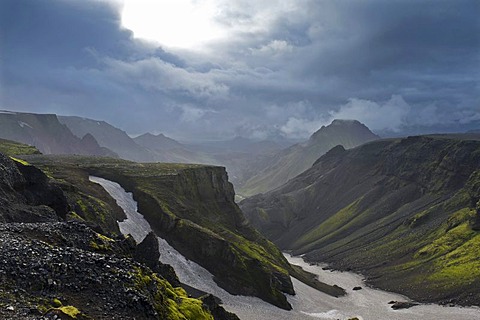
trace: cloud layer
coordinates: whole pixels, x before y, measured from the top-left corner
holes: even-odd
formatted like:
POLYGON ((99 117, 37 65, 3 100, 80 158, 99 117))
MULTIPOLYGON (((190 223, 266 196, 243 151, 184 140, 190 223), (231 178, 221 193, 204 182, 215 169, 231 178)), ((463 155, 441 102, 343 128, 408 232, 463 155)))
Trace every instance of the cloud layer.
POLYGON ((480 126, 480 22, 477 16, 480 6, 478 0, 434 1, 393 0, 341 1, 289 0, 267 1, 239 0, 210 0, 216 7, 215 23, 229 36, 214 40, 200 51, 173 49, 134 38, 133 33, 121 26, 121 6, 116 2, 103 1, 27 0, 5 0, 0 3, 1 60, 0 71, 0 104, 3 109, 78 115, 106 120, 136 135, 145 131, 163 132, 182 139, 219 138, 240 135, 261 139, 275 137, 304 138, 334 118, 356 118, 384 135, 470 129, 480 126))

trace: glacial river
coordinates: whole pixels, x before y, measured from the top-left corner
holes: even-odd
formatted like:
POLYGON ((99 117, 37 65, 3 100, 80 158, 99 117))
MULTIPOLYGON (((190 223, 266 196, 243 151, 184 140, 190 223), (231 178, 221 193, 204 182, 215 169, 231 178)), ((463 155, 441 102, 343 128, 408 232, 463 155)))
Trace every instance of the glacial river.
MULTIPOLYGON (((160 249, 160 261, 173 266, 181 282, 204 291, 211 293, 222 299, 224 308, 235 313, 243 320, 282 320, 347 319, 355 317, 365 320, 480 320, 480 308, 445 307, 432 304, 415 306, 409 309, 393 310, 387 302, 392 301, 409 301, 406 297, 396 294, 366 287, 361 276, 353 273, 322 270, 322 266, 309 265, 300 258, 284 254, 290 263, 298 265, 317 275, 321 281, 331 284, 336 284, 346 289, 348 294, 343 297, 335 298, 318 291, 292 278, 293 284, 297 295, 287 297, 293 308, 290 312, 273 306, 257 298, 232 295, 216 285, 211 274, 205 269, 184 257, 163 239, 158 238, 160 249), (361 286, 363 290, 355 291, 351 290, 357 286, 361 286)), ((142 241, 145 236, 151 231, 150 225, 137 210, 137 205, 133 198, 131 193, 127 193, 119 184, 100 178, 91 176, 90 180, 103 186, 125 211, 127 219, 119 223, 120 231, 125 234, 131 234, 137 243, 142 241)))

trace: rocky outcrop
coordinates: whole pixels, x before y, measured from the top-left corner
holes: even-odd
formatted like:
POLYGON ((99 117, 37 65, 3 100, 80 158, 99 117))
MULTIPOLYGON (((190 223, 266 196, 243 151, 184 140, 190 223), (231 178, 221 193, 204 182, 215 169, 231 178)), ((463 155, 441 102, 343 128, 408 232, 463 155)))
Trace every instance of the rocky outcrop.
POLYGON ((141 243, 136 246, 133 258, 137 261, 144 264, 150 268, 151 270, 160 274, 173 286, 177 287, 182 286, 172 266, 165 264, 161 263, 159 259, 160 259, 159 247, 157 236, 152 232, 150 232, 141 243))
POLYGON ((47 176, 35 167, 13 160, 9 157, 0 153, 0 222, 9 222, 18 221, 31 222, 54 221, 65 217, 68 210, 68 206, 66 198, 60 188, 54 184, 49 182, 47 176))
POLYGON ((417 305, 419 304, 411 302, 396 301, 392 301, 388 304, 391 304, 391 308, 395 310, 403 309, 407 309, 417 305))
POLYGON ((477 304, 480 299, 480 255, 477 249, 480 238, 478 231, 478 203, 480 188, 480 141, 443 137, 413 137, 372 142, 350 150, 336 147, 315 162, 313 167, 272 192, 247 199, 240 204, 251 223, 283 249, 293 250, 293 254, 304 254, 308 260, 327 262, 335 268, 361 271, 373 285, 393 291, 401 292, 418 301, 470 304, 477 304))

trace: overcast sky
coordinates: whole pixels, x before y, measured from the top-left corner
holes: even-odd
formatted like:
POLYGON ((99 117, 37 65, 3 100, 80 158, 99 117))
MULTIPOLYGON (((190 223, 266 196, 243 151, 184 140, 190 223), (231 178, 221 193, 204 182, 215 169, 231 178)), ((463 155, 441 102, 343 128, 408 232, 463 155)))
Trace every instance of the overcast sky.
POLYGON ((275 137, 304 138, 334 118, 358 119, 375 131, 384 134, 400 134, 441 131, 463 131, 480 127, 480 0, 423 1, 413 0, 363 0, 339 1, 310 0, 181 0, 185 8, 163 5, 143 11, 141 19, 133 15, 141 9, 130 2, 99 0, 0 0, 0 109, 82 116, 106 121, 133 134, 162 132, 179 139, 226 138, 238 135, 260 139, 275 137), (198 10, 199 16, 191 15, 191 10, 198 10), (152 39, 163 34, 164 40, 152 39))

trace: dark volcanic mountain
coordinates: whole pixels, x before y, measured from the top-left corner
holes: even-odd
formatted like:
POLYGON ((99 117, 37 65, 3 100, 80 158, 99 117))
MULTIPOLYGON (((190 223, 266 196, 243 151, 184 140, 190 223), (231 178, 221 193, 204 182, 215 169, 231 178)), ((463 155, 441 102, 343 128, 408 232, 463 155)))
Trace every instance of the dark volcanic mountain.
POLYGON ((341 145, 348 149, 379 138, 369 130, 366 126, 359 122, 354 120, 334 120, 330 125, 324 126, 314 133, 307 142, 294 145, 280 152, 270 159, 264 165, 264 169, 246 181, 244 185, 239 188, 239 193, 243 196, 248 196, 273 190, 312 166, 312 165, 318 158, 336 145, 341 145))
POLYGON ((56 115, 52 114, 41 114, 23 113, 4 111, 0 111, 0 138, 11 140, 34 146, 40 150, 43 154, 76 154, 118 157, 115 153, 108 149, 99 146, 93 136, 84 134, 77 137, 64 125, 60 123, 56 115))
POLYGON ((329 262, 336 268, 357 270, 368 276, 369 282, 377 286, 406 294, 417 300, 480 305, 480 141, 459 139, 457 134, 451 139, 443 135, 436 137, 416 137, 375 141, 350 150, 337 146, 315 162, 312 167, 276 190, 244 200, 241 207, 253 225, 284 250, 292 250, 296 254, 306 254, 306 258, 313 261, 329 262))

